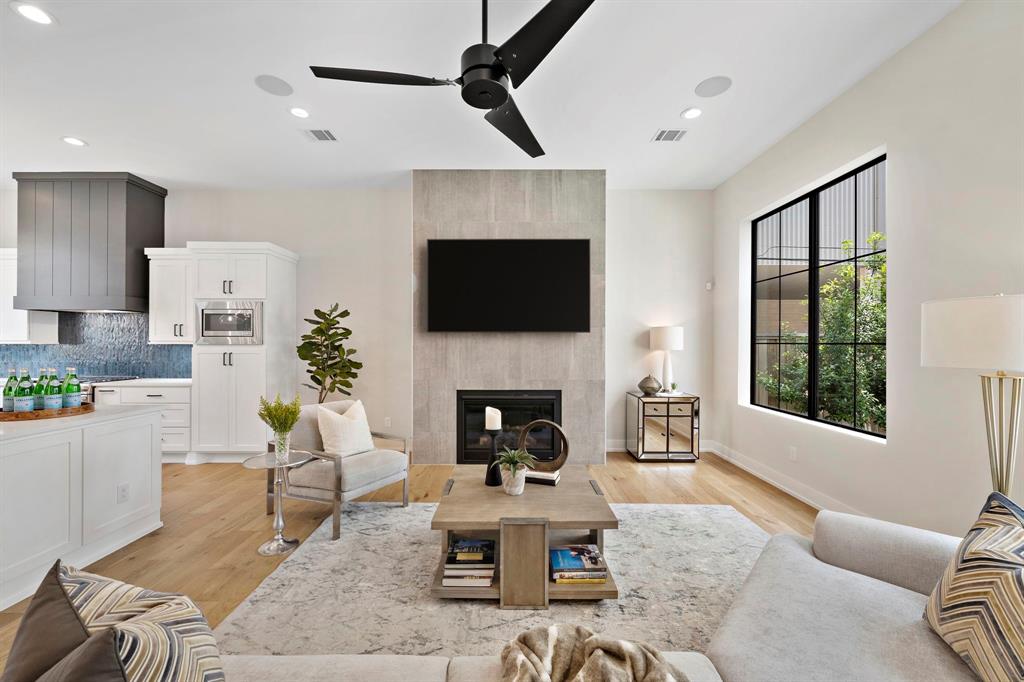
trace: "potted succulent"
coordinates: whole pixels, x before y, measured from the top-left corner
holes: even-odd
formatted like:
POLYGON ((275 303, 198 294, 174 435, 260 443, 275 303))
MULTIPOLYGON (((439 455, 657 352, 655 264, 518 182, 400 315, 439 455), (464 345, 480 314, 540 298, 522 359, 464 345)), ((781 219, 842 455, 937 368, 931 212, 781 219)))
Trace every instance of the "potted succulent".
POLYGON ((502 472, 503 490, 510 495, 521 495, 524 491, 526 479, 526 471, 533 468, 536 458, 524 449, 517 449, 513 450, 505 447, 503 452, 498 454, 493 466, 498 466, 502 472))
POLYGON ((291 403, 284 403, 278 394, 273 402, 268 402, 264 397, 260 397, 260 407, 257 415, 274 431, 275 454, 278 464, 285 464, 288 460, 290 449, 290 433, 299 419, 301 407, 301 401, 297 395, 291 403))

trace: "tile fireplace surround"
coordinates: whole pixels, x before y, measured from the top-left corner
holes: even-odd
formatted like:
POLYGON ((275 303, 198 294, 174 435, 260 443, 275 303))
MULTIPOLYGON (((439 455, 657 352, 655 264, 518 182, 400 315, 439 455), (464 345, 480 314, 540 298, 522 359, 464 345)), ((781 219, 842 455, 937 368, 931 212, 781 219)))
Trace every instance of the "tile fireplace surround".
MULTIPOLYGON (((569 438, 571 463, 603 463, 605 458, 605 171, 550 170, 532 171, 417 170, 413 172, 413 251, 415 282, 420 283, 414 297, 413 364, 414 455, 416 463, 456 463, 456 390, 561 390, 562 400, 562 424, 569 438), (589 333, 524 333, 426 332, 426 240, 436 238, 460 239, 481 238, 578 238, 590 240, 591 328, 589 333)), ((495 265, 495 276, 530 276, 529 268, 517 263, 495 265)), ((543 301, 505 301, 512 315, 518 305, 543 305, 543 301)))

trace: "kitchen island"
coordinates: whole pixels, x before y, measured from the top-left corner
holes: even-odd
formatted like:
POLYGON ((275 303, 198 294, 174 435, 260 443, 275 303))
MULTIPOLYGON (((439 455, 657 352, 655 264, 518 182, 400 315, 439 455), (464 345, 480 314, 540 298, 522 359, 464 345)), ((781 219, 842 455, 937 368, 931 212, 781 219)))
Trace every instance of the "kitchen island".
POLYGON ((92 413, 62 418, 0 423, 0 610, 32 594, 46 572, 58 557, 72 566, 83 567, 161 527, 161 407, 145 405, 100 405, 92 413))

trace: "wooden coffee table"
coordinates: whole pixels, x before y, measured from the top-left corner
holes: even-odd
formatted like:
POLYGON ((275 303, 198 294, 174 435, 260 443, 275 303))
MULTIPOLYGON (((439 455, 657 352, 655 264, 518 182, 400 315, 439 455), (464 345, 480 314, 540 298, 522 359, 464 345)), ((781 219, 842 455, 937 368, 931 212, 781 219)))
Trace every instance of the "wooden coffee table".
POLYGON ((499 487, 484 486, 485 467, 480 465, 458 465, 446 486, 445 492, 432 519, 431 528, 442 531, 442 552, 432 588, 432 595, 442 598, 497 599, 501 608, 522 609, 545 609, 552 599, 581 600, 617 599, 618 590, 611 572, 605 584, 555 584, 549 578, 549 547, 553 545, 591 543, 604 550, 602 533, 607 529, 618 529, 619 523, 600 488, 582 465, 562 467, 559 485, 551 486, 528 483, 522 496, 509 496, 499 487), (445 557, 453 534, 463 537, 496 539, 496 573, 494 582, 489 588, 447 587, 442 585, 445 557))

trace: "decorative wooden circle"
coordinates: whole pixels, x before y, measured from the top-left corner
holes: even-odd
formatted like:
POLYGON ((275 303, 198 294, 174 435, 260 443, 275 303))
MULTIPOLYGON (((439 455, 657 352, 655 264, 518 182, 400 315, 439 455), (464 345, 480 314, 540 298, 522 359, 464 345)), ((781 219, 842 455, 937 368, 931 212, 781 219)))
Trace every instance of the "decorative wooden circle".
POLYGON ((72 416, 90 413, 95 410, 95 406, 90 402, 79 407, 65 408, 46 410, 37 410, 22 412, 6 412, 0 413, 0 422, 5 421, 27 421, 72 416))
POLYGON ((560 454, 556 459, 549 461, 537 461, 533 470, 544 472, 554 472, 560 469, 566 462, 569 452, 569 445, 566 435, 560 426, 556 423, 552 421, 543 419, 538 419, 528 423, 521 429, 517 447, 524 450, 529 433, 534 429, 541 426, 550 427, 559 435, 561 442, 560 454))

